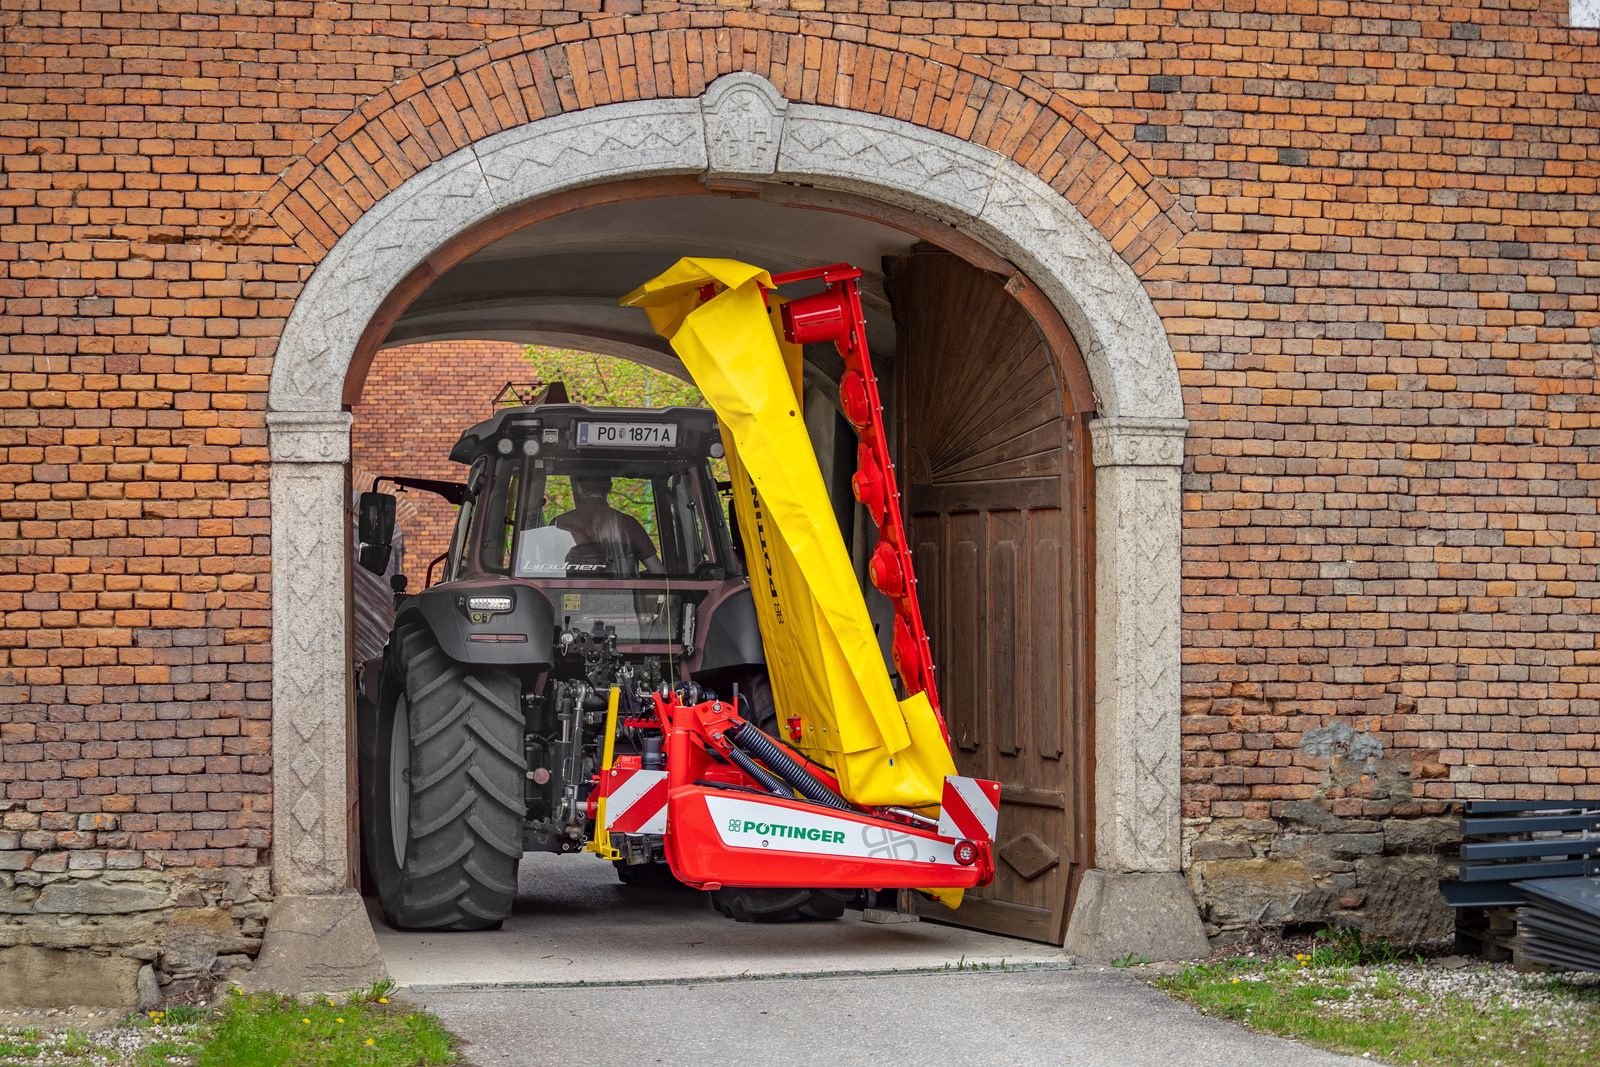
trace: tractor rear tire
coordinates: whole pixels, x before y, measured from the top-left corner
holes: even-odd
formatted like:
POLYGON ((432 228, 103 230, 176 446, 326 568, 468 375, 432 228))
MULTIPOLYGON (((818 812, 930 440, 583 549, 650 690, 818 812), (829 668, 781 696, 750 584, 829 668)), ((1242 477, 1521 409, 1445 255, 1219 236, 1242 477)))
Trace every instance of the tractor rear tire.
POLYGON ((739 679, 740 699, 740 714, 760 729, 774 737, 781 737, 773 692, 769 677, 765 670, 757 670, 746 673, 739 679))
POLYGON ((685 887, 672 874, 668 864, 661 862, 630 864, 617 860, 614 865, 620 882, 624 885, 633 888, 652 890, 681 889, 685 887))
POLYGON ((465 931, 497 928, 512 911, 522 850, 525 763, 519 681, 504 669, 463 666, 445 655, 426 625, 405 620, 395 629, 385 659, 380 712, 362 780, 363 843, 382 908, 390 924, 398 928, 465 931))
POLYGON ((813 889, 725 888, 710 892, 711 903, 716 911, 736 921, 766 923, 834 920, 841 917, 851 893, 845 890, 813 889))

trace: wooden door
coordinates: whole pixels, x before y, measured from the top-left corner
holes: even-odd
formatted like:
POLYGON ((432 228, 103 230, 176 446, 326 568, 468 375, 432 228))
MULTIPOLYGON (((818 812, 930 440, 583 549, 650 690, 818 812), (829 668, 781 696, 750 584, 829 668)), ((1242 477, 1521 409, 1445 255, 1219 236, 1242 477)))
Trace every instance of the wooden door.
POLYGON ((933 645, 937 683, 961 773, 1003 782, 995 880, 953 912, 930 904, 928 916, 1015 936, 1060 943, 1078 878, 1091 861, 1089 659, 1090 537, 1086 424, 1063 385, 1062 362, 1080 360, 1069 339, 1057 352, 1001 278, 943 252, 918 252, 891 262, 890 285, 900 337, 896 365, 902 483, 906 488, 921 603, 933 645))

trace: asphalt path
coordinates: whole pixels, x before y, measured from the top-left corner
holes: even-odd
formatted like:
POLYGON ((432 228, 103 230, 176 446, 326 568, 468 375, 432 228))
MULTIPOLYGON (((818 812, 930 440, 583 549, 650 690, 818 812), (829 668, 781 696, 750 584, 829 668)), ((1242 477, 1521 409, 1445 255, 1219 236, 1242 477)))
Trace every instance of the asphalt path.
POLYGON ((409 994, 466 1041, 465 1055, 476 1067, 545 1064, 579 1067, 699 1064, 778 1065, 800 1067, 989 1064, 1221 1067, 1268 1063, 1312 1067, 1372 1062, 1324 1053, 1208 1018, 1120 970, 1066 968, 838 977, 740 979, 623 985, 502 989, 449 989, 409 994))

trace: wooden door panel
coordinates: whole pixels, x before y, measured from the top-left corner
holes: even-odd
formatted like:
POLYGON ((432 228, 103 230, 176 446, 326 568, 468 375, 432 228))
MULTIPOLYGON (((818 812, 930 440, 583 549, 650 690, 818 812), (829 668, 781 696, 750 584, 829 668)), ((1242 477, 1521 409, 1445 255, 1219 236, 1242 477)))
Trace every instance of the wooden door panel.
MULTIPOLYGON (((1028 677, 1032 690, 1032 705, 1041 712, 1032 719, 1036 754, 1043 760, 1058 761, 1063 753, 1066 703, 1056 699, 1067 683, 1070 662, 1065 653, 1063 621, 1059 612, 1035 610, 1031 614, 1032 636, 1028 677)), ((1059 529, 1059 512, 1035 512, 1030 515, 1032 531, 1031 589, 1038 591, 1060 589, 1063 581, 1063 546, 1059 529)))
POLYGON ((1079 808, 1087 767, 1087 680, 1079 669, 1086 661, 1087 546, 1077 419, 1069 417, 1047 340, 998 279, 945 254, 916 254, 895 262, 890 284, 900 333, 897 361, 900 441, 922 608, 930 634, 940 690, 960 772, 1002 782, 995 879, 953 912, 932 904, 924 913, 940 920, 1060 943, 1076 877, 1086 863, 1087 813, 1079 808))
POLYGON ((1021 525, 1019 513, 987 513, 988 585, 984 608, 987 626, 983 629, 989 664, 985 701, 990 711, 991 735, 994 740, 994 757, 986 769, 1003 778, 1009 769, 1003 760, 1018 756, 1030 702, 1023 699, 1025 672, 1023 642, 1019 640, 1019 610, 1022 594, 1017 574, 1021 525))
MULTIPOLYGON (((944 616, 937 621, 945 649, 946 677, 950 695, 946 702, 949 732, 961 750, 974 753, 980 751, 986 732, 981 718, 984 705, 983 666, 977 645, 968 634, 954 624, 954 615, 947 607, 944 616)), ((973 538, 947 529, 949 572, 947 579, 950 600, 958 604, 977 603, 981 594, 981 583, 979 546, 973 538)), ((940 525, 955 526, 966 524, 948 523, 940 525)))

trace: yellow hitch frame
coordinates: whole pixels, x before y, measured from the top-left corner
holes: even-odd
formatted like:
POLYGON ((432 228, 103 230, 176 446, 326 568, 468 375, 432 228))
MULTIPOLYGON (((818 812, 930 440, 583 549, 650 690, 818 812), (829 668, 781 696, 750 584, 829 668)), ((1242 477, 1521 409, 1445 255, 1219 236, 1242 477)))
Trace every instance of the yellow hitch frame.
MULTIPOLYGON (((607 797, 603 791, 597 802, 596 815, 596 829, 593 837, 585 843, 584 848, 609 861, 616 861, 622 859, 620 851, 611 846, 609 832, 607 828, 607 797)), ((614 686, 609 689, 600 774, 602 783, 613 768, 616 728, 620 697, 620 689, 614 686)))

